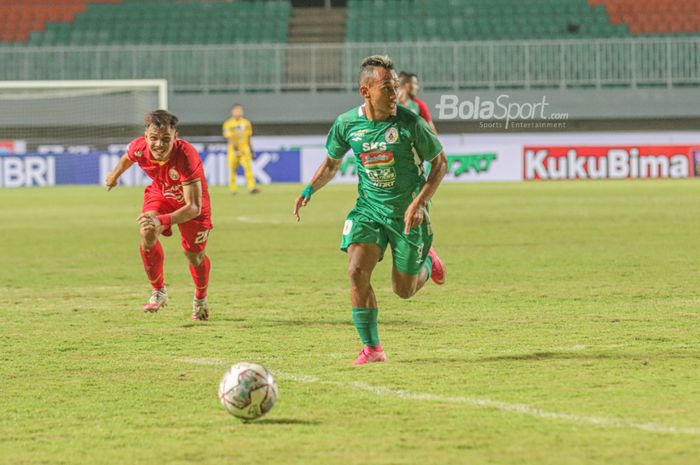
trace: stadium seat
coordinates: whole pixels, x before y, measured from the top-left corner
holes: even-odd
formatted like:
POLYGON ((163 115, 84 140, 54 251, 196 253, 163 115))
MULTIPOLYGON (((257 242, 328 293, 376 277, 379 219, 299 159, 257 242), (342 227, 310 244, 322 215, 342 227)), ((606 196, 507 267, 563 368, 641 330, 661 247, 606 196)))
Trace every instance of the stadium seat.
POLYGON ((47 5, 45 1, 16 2, 0 0, 0 40, 5 41, 21 42, 25 45, 88 45, 98 44, 111 45, 134 44, 219 44, 241 42, 286 42, 291 3, 287 0, 240 1, 233 3, 227 1, 187 2, 176 0, 151 0, 147 2, 132 0, 56 0, 47 5))
POLYGON ((589 0, 592 5, 605 7, 613 24, 627 24, 631 33, 639 35, 683 35, 700 33, 700 0, 589 0))
POLYGON ((603 4, 590 4, 585 0, 491 0, 487 1, 477 0, 348 0, 346 36, 346 42, 397 41, 438 41, 548 39, 624 37, 630 33, 624 24, 611 22, 606 9, 603 4))
MULTIPOLYGON (((210 45, 240 43, 285 43, 287 39, 291 2, 287 0, 241 0, 237 1, 213 0, 207 2, 176 0, 84 0, 30 0, 23 2, 0 0, 0 47, 26 46, 139 45, 210 45)), ((60 75, 62 79, 123 78, 164 78, 180 83, 180 89, 201 91, 201 71, 205 66, 211 68, 228 67, 226 72, 212 74, 211 89, 237 87, 240 79, 248 89, 274 82, 282 71, 275 63, 274 49, 240 51, 219 62, 210 58, 206 63, 203 54, 190 51, 171 50, 167 53, 150 53, 146 48, 135 57, 132 50, 116 48, 100 55, 98 67, 95 56, 76 49, 57 54, 28 55, 30 62, 25 62, 25 54, 0 54, 0 77, 4 79, 20 79, 24 69, 32 69, 32 78, 47 79, 60 75), (240 69, 240 73, 233 80, 231 69, 240 69)))

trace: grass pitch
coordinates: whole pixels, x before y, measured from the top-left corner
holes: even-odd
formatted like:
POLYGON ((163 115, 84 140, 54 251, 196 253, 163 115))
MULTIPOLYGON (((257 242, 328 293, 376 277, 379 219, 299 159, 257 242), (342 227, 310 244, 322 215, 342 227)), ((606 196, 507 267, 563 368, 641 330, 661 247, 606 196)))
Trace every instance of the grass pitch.
POLYGON ((432 213, 438 251, 449 265, 448 285, 440 288, 430 283, 415 298, 404 302, 390 293, 390 259, 379 265, 373 281, 380 304, 380 335, 390 363, 356 368, 350 365, 360 347, 351 319, 345 256, 337 250, 343 221, 355 198, 354 186, 328 186, 302 212, 302 224, 294 224, 290 209, 300 186, 272 186, 256 197, 213 189, 214 232, 210 235, 212 320, 204 324, 189 321, 193 285, 176 237, 163 239, 171 304, 156 316, 139 311, 150 293, 138 253, 137 217, 143 190, 123 187, 108 193, 96 187, 0 190, 0 463, 5 464, 388 464, 694 464, 700 462, 700 322, 697 290, 700 277, 696 240, 700 226, 700 183, 690 181, 444 185, 436 196, 432 213), (221 410, 215 392, 226 365, 243 360, 259 361, 277 373, 281 397, 268 418, 245 425, 221 410))

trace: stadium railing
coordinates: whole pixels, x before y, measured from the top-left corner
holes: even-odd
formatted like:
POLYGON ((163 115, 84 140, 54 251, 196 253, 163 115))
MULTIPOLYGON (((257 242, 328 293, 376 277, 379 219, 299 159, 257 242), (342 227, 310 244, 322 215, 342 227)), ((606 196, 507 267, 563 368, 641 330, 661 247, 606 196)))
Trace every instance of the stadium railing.
POLYGON ((607 87, 679 87, 700 85, 700 37, 522 41, 389 43, 214 45, 196 45, 21 47, 0 47, 0 80, 65 79, 167 79, 173 92, 263 92, 335 90, 349 92, 355 88, 359 62, 365 56, 377 53, 388 53, 400 68, 418 72, 424 89, 459 89, 607 87))

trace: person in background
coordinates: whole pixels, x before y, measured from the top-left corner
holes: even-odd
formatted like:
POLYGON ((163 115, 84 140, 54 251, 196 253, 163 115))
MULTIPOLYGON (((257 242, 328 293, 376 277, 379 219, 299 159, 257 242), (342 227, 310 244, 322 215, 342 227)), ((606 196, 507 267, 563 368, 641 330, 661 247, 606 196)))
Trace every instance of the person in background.
POLYGON ((230 172, 230 191, 235 194, 237 192, 236 177, 236 172, 239 165, 243 168, 248 189, 251 194, 257 194, 261 192, 256 186, 255 177, 252 168, 253 153, 251 145, 251 139, 253 131, 251 122, 244 117, 244 107, 240 104, 234 104, 231 110, 231 118, 227 119, 223 124, 223 135, 227 140, 227 144, 228 160, 230 172))
POLYGON ((417 93, 420 88, 416 74, 411 72, 402 71, 399 75, 399 104, 405 106, 423 118, 427 122, 433 133, 437 134, 437 132, 428 108, 427 104, 422 100, 417 97, 417 93))

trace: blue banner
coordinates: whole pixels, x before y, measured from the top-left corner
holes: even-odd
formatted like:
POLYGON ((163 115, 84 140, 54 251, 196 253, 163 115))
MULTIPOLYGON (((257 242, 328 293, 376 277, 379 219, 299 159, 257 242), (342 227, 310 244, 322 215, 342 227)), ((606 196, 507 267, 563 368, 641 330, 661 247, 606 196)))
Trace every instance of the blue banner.
MULTIPOLYGON (((25 187, 35 187, 59 185, 97 185, 102 184, 107 174, 118 162, 120 155, 106 152, 93 152, 82 154, 41 154, 31 153, 20 155, 0 155, 0 188, 25 187)), ((257 181, 261 184, 284 182, 301 183, 300 150, 268 150, 257 152, 252 164, 252 168, 257 181)), ((208 185, 229 185, 229 172, 226 153, 214 151, 200 151, 208 185)), ((120 179, 121 185, 143 185, 151 182, 137 166, 132 166, 120 179)), ((237 174, 237 183, 244 184, 243 170, 239 167, 237 174)))

